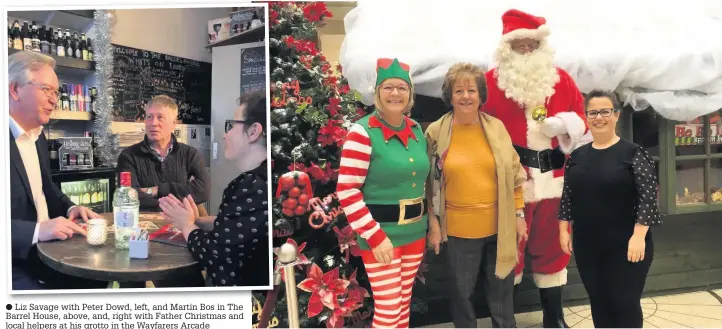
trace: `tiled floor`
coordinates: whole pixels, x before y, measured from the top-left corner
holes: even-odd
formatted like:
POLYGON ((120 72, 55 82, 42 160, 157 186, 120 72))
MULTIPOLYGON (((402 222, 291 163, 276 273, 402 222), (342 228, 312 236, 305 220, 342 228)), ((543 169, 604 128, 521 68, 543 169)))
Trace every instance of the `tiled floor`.
MULTIPOLYGON (((645 298, 641 300, 644 316, 644 328, 722 328, 722 303, 711 293, 707 291, 696 292, 645 298)), ((594 328, 589 305, 565 307, 565 321, 574 328, 594 328)), ((517 325, 520 328, 542 328, 542 311, 516 314, 517 325)), ((478 319, 478 328, 491 328, 490 318, 478 319)), ((453 328, 452 322, 425 327, 428 328, 453 328)), ((722 289, 711 291, 722 298, 722 289)))

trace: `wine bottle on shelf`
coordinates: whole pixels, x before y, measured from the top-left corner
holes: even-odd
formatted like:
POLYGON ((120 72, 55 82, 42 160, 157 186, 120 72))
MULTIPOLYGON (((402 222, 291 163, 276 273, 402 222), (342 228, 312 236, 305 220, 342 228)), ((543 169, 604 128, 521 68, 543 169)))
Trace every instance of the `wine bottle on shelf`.
POLYGON ((69 29, 65 29, 65 47, 66 57, 72 58, 74 56, 75 52, 73 46, 71 37, 69 29))
POLYGON ((48 39, 48 30, 46 30, 45 26, 43 26, 40 31, 40 44, 41 52, 44 54, 50 54, 50 43, 48 39))
POLYGON ((86 112, 85 109, 85 99, 82 93, 83 87, 83 85, 76 85, 75 87, 75 91, 77 100, 76 102, 77 106, 77 110, 81 112, 86 112))
POLYGON ((8 27, 8 32, 7 36, 8 40, 8 48, 13 48, 13 30, 11 26, 9 24, 8 27))
POLYGON ((74 32, 73 35, 74 48, 75 50, 74 58, 81 59, 82 59, 82 54, 81 43, 76 32, 74 32))
POLYGON ((39 31, 38 27, 35 21, 33 21, 32 24, 31 39, 32 47, 32 51, 39 52, 41 52, 40 44, 39 31))
POLYGON ((13 48, 17 50, 23 50, 23 40, 21 34, 21 29, 20 24, 16 21, 15 21, 13 29, 13 48))
POLYGON ((59 169, 60 162, 59 157, 59 150, 58 141, 55 139, 51 139, 49 143, 50 153, 50 165, 51 169, 55 169, 55 170, 59 169))
POLYGON ((28 51, 32 51, 32 44, 30 32, 27 21, 24 21, 21 33, 22 34, 23 44, 23 49, 28 51))
POLYGON ((55 41, 56 43, 56 47, 57 51, 56 55, 60 57, 65 57, 66 50, 65 49, 65 43, 62 31, 60 28, 58 31, 58 35, 55 41))
POLYGON ((73 84, 68 84, 69 91, 70 107, 70 111, 77 111, 77 97, 75 93, 75 85, 73 84))
POLYGON ((83 93, 85 98, 84 100, 85 112, 90 112, 91 110, 91 98, 89 86, 85 85, 84 88, 84 93, 83 93))
POLYGON ((49 52, 49 54, 54 55, 58 54, 57 53, 57 33, 53 31, 53 28, 50 28, 48 34, 48 42, 50 47, 49 52))
POLYGON ((87 38, 87 43, 88 59, 90 61, 94 61, 94 53, 92 45, 91 40, 90 38, 87 38))
POLYGON ((61 99, 62 105, 62 110, 65 111, 70 111, 70 100, 68 94, 67 84, 64 83, 62 87, 61 99))
POLYGON ((87 39, 85 33, 82 33, 81 36, 81 40, 82 58, 83 60, 88 61, 88 44, 87 39))

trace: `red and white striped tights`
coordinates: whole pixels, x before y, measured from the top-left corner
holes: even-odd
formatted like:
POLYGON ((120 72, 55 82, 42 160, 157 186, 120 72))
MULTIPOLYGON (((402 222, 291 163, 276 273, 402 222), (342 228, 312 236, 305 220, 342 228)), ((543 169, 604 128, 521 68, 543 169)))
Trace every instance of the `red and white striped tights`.
POLYGON ((371 287, 374 301, 374 312, 372 328, 408 328, 409 324, 411 294, 417 272, 423 258, 426 241, 426 237, 404 246, 394 248, 394 258, 390 264, 384 265, 377 262, 371 250, 363 250, 361 255, 371 287))

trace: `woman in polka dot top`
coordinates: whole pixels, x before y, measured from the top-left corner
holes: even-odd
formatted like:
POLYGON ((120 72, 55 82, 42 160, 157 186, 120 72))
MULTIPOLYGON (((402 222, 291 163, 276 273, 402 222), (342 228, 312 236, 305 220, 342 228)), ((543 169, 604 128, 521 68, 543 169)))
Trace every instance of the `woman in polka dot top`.
POLYGON ((224 191, 221 204, 217 216, 199 217, 195 203, 190 196, 181 201, 171 197, 159 199, 159 205, 163 211, 162 215, 181 231, 186 239, 188 249, 206 272, 207 279, 215 286, 266 286, 270 284, 268 223, 269 219, 268 200, 266 135, 266 97, 262 94, 252 94, 241 98, 233 120, 226 120, 224 139, 226 143, 225 157, 239 168, 241 174, 230 182, 224 191))
POLYGON ((570 255, 573 249, 580 276, 590 298, 594 326, 598 328, 623 327, 642 328, 643 320, 640 300, 654 252, 652 237, 649 227, 661 223, 657 202, 657 181, 654 164, 645 150, 636 144, 621 139, 616 133, 616 124, 620 114, 620 107, 614 92, 595 90, 588 93, 585 103, 587 121, 594 140, 572 152, 566 164, 564 185, 559 215, 560 242, 563 250, 570 255), (569 222, 573 222, 573 242, 568 232, 569 222))

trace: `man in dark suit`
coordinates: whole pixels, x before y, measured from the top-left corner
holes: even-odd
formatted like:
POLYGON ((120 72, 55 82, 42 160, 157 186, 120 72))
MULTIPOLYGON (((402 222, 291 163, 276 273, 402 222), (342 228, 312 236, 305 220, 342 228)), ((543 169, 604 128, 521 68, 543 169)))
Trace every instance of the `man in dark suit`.
POLYGON ((11 55, 8 62, 9 84, 10 144, 11 226, 12 274, 13 290, 104 288, 108 283, 72 277, 53 270, 39 260, 36 247, 36 243, 58 239, 64 240, 76 234, 86 235, 85 231, 73 221, 77 219, 99 218, 99 215, 84 207, 74 205, 64 193, 52 182, 46 138, 43 133, 43 125, 47 124, 58 100, 58 79, 54 71, 55 60, 48 56, 28 51, 23 51, 11 55))

